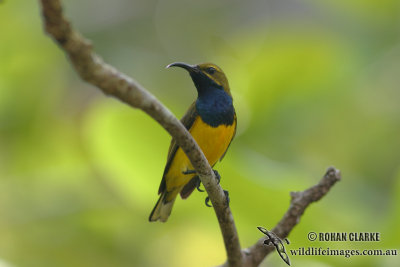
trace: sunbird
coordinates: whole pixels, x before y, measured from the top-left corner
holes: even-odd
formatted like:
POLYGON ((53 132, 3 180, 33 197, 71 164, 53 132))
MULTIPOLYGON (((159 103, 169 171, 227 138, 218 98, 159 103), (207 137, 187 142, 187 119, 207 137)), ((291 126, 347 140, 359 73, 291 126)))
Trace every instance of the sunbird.
MULTIPOLYGON (((167 68, 172 67, 179 67, 188 71, 197 90, 198 95, 197 99, 193 102, 181 120, 182 123, 191 134, 203 152, 209 163, 213 167, 217 162, 223 158, 235 135, 236 131, 237 120, 232 97, 227 79, 224 73, 216 64, 206 63, 195 65, 190 65, 185 63, 177 62, 168 65, 167 68)), ((171 212, 175 199, 179 193, 182 199, 186 199, 200 183, 200 179, 196 174, 192 165, 183 150, 179 147, 173 138, 170 144, 167 161, 158 193, 160 196, 156 204, 149 217, 149 221, 157 221, 166 222, 171 212)), ((214 170, 218 179, 219 175, 214 170)))

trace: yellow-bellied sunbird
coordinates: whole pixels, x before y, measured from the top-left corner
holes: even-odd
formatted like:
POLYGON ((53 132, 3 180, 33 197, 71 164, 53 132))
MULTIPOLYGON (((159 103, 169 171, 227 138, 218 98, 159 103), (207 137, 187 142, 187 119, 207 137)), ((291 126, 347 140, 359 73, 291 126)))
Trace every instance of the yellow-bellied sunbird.
MULTIPOLYGON (((210 165, 214 166, 218 160, 222 160, 236 132, 236 115, 230 90, 227 78, 221 69, 216 65, 209 63, 194 65, 177 62, 169 65, 166 67, 180 67, 188 71, 198 92, 198 96, 195 102, 191 105, 186 113, 181 120, 182 124, 186 127, 202 150, 210 165)), ((187 198, 197 186, 199 190, 200 181, 194 170, 192 165, 184 152, 176 143, 174 139, 172 139, 169 149, 167 161, 158 193, 160 197, 149 217, 149 221, 155 221, 159 220, 163 222, 167 221, 172 209, 176 197, 180 193, 182 199, 187 198)), ((214 172, 219 180, 219 175, 215 170, 214 172)))

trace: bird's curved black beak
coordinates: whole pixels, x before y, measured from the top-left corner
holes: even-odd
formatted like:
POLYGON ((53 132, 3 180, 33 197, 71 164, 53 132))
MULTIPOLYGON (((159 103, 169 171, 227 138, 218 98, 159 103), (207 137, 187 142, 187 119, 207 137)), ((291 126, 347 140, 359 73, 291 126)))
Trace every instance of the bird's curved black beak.
POLYGON ((180 62, 174 62, 176 63, 172 63, 166 66, 166 68, 175 67, 180 67, 186 70, 190 73, 195 73, 199 72, 197 65, 191 65, 186 63, 180 62))

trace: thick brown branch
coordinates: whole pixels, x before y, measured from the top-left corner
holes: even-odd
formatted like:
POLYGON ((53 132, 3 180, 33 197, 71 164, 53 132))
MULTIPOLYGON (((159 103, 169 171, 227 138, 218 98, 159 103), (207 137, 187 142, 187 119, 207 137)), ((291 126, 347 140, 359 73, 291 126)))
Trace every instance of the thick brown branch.
MULTIPOLYGON (((325 195, 326 195, 333 185, 341 179, 340 171, 333 167, 329 167, 324 176, 317 185, 300 192, 291 192, 291 198, 290 207, 276 226, 271 230, 282 239, 286 238, 294 227, 299 221, 305 210, 310 204, 319 200, 325 195)), ((265 238, 260 238, 256 244, 249 248, 243 250, 244 254, 244 266, 249 267, 253 267, 258 266, 269 253, 274 250, 274 246, 266 246, 264 243, 265 238)))
POLYGON ((176 117, 151 94, 135 81, 118 71, 113 67, 105 63, 98 55, 93 52, 90 42, 73 29, 67 19, 63 16, 61 4, 60 0, 40 0, 41 4, 45 29, 48 34, 52 36, 68 56, 75 69, 82 79, 96 86, 106 94, 113 96, 133 107, 141 109, 158 122, 177 142, 187 155, 198 174, 210 198, 217 216, 223 237, 226 249, 228 261, 230 266, 241 266, 242 258, 238 236, 232 215, 229 207, 227 206, 225 196, 221 188, 217 183, 213 172, 204 155, 192 137, 176 117))

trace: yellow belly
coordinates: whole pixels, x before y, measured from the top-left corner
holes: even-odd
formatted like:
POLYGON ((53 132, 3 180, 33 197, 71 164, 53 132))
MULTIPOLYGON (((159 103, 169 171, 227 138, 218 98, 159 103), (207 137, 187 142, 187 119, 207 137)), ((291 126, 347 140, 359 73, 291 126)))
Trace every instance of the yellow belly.
MULTIPOLYGON (((221 125, 215 128, 208 125, 199 117, 198 117, 189 131, 202 150, 211 166, 215 165, 225 152, 229 145, 234 134, 235 128, 234 124, 229 126, 225 125, 221 125)), ((166 175, 166 186, 168 192, 176 191, 175 195, 180 192, 181 188, 195 176, 194 174, 186 175, 181 173, 185 171, 194 169, 186 155, 180 147, 178 149, 166 175)))

